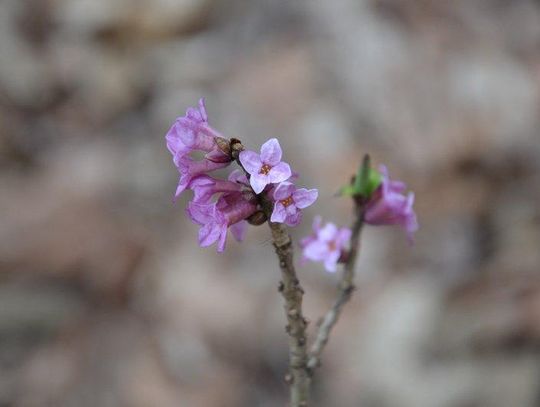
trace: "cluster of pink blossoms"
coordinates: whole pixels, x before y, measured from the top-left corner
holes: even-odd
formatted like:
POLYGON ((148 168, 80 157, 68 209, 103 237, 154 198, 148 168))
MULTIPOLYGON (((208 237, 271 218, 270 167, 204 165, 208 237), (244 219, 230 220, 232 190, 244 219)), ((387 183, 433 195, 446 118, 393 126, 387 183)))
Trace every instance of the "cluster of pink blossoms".
MULTIPOLYGON (((230 173, 227 180, 217 179, 207 175, 213 171, 227 167, 234 161, 228 140, 210 126, 203 99, 200 99, 198 108, 189 108, 184 116, 177 119, 166 135, 166 142, 180 176, 175 198, 179 197, 186 189, 193 191, 193 197, 187 207, 187 214, 193 222, 199 225, 199 244, 205 247, 217 242, 218 251, 224 251, 228 229, 239 242, 243 240, 249 220, 261 209, 261 195, 274 204, 269 221, 295 226, 301 222, 303 209, 311 205, 317 199, 318 191, 314 189, 297 188, 292 181, 297 175, 292 173, 290 165, 282 161, 282 150, 277 139, 273 138, 263 144, 259 153, 247 150, 240 151, 238 158, 244 171, 237 169, 230 173), (193 158, 191 152, 203 152, 204 156, 200 161, 193 158)), ((372 225, 398 225, 404 228, 411 243, 418 226, 416 216, 413 209, 414 195, 411 191, 405 196, 406 185, 400 181, 390 180, 386 167, 381 166, 378 172, 369 168, 370 177, 366 185, 349 186, 352 190, 348 195, 361 196, 364 201, 363 222, 372 225)), ((313 224, 313 233, 301 241, 304 259, 323 263, 328 271, 335 272, 338 263, 346 259, 352 230, 329 223, 323 226, 320 217, 316 217, 313 224)))
POLYGON ((167 146, 173 157, 173 162, 181 174, 175 196, 176 199, 187 189, 193 191, 193 197, 187 207, 187 214, 193 222, 199 225, 199 245, 205 247, 217 242, 217 251, 222 252, 225 248, 228 228, 238 241, 242 241, 248 224, 247 220, 260 210, 260 202, 259 198, 261 194, 274 203, 270 221, 295 226, 300 223, 302 214, 301 210, 311 205, 317 199, 318 191, 313 189, 296 188, 292 182, 292 172, 290 166, 282 160, 282 151, 277 139, 271 139, 264 143, 259 154, 252 151, 241 151, 239 157, 240 162, 248 175, 237 169, 231 172, 227 180, 216 179, 208 175, 212 171, 224 168, 231 164, 233 157, 223 145, 229 142, 218 132, 210 127, 203 99, 200 99, 198 108, 189 108, 184 116, 177 119, 166 135, 167 146), (204 157, 200 160, 194 159, 191 154, 193 151, 204 152, 204 157))

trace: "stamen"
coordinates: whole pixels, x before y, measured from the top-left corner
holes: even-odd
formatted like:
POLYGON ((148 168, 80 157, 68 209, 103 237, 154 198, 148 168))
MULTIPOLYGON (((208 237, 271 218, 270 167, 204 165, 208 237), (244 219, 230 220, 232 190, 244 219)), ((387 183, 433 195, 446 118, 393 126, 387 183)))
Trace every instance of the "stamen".
POLYGON ((336 242, 333 240, 327 243, 328 247, 329 250, 331 251, 335 251, 337 248, 336 242))
POLYGON ((262 174, 267 175, 271 169, 272 167, 267 164, 263 164, 259 172, 259 174, 262 174))
POLYGON ((293 201, 292 196, 289 196, 289 197, 285 199, 280 201, 284 207, 287 207, 293 203, 293 201))

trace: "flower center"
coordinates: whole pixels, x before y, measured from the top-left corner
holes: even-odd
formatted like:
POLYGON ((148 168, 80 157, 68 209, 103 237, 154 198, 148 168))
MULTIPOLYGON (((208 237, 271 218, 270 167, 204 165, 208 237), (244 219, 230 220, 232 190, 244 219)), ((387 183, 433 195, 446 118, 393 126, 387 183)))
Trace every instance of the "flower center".
POLYGON ((271 169, 272 167, 267 164, 263 164, 259 172, 259 174, 267 175, 271 169))
POLYGON ((336 242, 333 240, 327 243, 328 247, 329 250, 331 251, 335 251, 337 248, 336 242))
POLYGON ((287 207, 293 203, 293 201, 292 196, 289 196, 289 197, 285 199, 280 201, 284 207, 287 207))

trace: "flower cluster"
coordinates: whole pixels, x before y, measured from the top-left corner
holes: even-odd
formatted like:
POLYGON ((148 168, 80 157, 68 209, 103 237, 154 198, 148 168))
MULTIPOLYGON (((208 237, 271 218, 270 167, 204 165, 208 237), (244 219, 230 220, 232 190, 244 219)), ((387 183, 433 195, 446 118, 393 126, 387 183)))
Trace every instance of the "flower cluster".
POLYGON ((239 158, 241 163, 244 168, 250 175, 249 182, 254 192, 258 194, 266 190, 267 195, 274 201, 274 206, 270 221, 280 223, 284 223, 290 226, 295 226, 300 223, 302 216, 301 210, 309 206, 314 203, 318 196, 318 189, 313 189, 297 188, 290 180, 294 177, 289 165, 281 161, 282 151, 277 139, 274 138, 269 140, 262 145, 260 155, 252 151, 241 151, 239 158))
POLYGON ((173 162, 179 172, 180 176, 175 195, 175 200, 186 190, 193 191, 193 198, 188 204, 186 212, 192 221, 200 226, 199 233, 199 243, 203 248, 217 242, 217 248, 221 253, 225 248, 228 228, 238 241, 243 240, 249 219, 262 209, 261 205, 262 199, 273 203, 273 210, 270 216, 272 222, 285 223, 293 227, 300 223, 302 215, 301 210, 311 205, 317 198, 318 193, 316 189, 296 188, 291 181, 296 177, 287 163, 281 161, 282 150, 277 139, 273 138, 264 143, 259 154, 248 150, 241 151, 238 158, 246 174, 239 170, 232 171, 227 180, 216 179, 208 175, 212 171, 227 167, 234 161, 231 151, 231 142, 210 126, 203 98, 197 108, 189 108, 185 116, 177 118, 165 137, 168 149, 173 157, 173 162), (191 152, 202 152, 205 156, 199 161, 192 156, 191 152))

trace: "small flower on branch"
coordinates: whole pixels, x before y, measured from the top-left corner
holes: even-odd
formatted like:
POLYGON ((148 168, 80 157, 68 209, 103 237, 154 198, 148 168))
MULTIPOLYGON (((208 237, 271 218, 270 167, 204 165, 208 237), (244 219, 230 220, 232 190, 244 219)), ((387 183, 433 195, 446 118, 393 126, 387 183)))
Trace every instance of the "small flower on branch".
POLYGON ((177 166, 180 158, 188 155, 193 151, 199 151, 206 152, 205 158, 215 162, 231 162, 230 157, 222 151, 218 142, 222 139, 221 134, 208 125, 208 120, 203 97, 199 101, 198 109, 191 107, 187 109, 185 117, 178 117, 166 135, 166 141, 167 147, 173 156, 173 161, 177 166))
POLYGON ((263 144, 261 148, 261 154, 247 150, 241 152, 239 157, 242 165, 250 175, 250 184, 256 194, 261 193, 267 185, 283 182, 291 177, 292 173, 289 164, 281 161, 282 155, 282 150, 277 139, 273 138, 263 144))
POLYGON ((375 225, 399 225, 405 229, 409 242, 413 243, 413 235, 418 229, 418 224, 416 215, 413 209, 414 197, 414 192, 409 192, 406 196, 404 193, 406 189, 406 184, 401 181, 396 181, 390 180, 387 169, 383 164, 379 169, 381 176, 381 181, 379 186, 374 192, 367 203, 364 218, 366 224, 375 225))
POLYGON ((272 195, 275 202, 273 211, 270 219, 272 222, 285 223, 290 226, 297 226, 300 222, 302 218, 302 214, 301 210, 306 208, 314 203, 318 196, 318 189, 312 189, 308 190, 304 188, 298 188, 293 184, 289 182, 281 182, 275 189, 272 195))
POLYGON ((348 246, 351 236, 351 230, 345 227, 339 228, 334 224, 329 221, 323 228, 321 217, 316 215, 313 224, 313 234, 301 240, 300 245, 303 250, 303 254, 304 258, 316 262, 323 262, 327 271, 331 272, 335 272, 339 261, 347 255, 346 247, 348 246))
POLYGON ((413 209, 414 197, 414 192, 409 192, 406 196, 404 193, 407 188, 405 183, 401 181, 390 180, 386 166, 383 165, 379 166, 379 172, 369 166, 369 159, 366 159, 359 169, 351 184, 346 186, 341 189, 341 195, 349 196, 360 201, 365 210, 363 216, 363 221, 367 224, 378 226, 381 225, 398 225, 404 228, 409 242, 413 242, 413 235, 418 229, 418 224, 416 215, 413 209))

